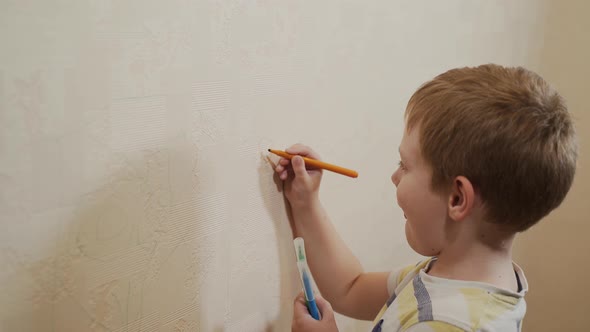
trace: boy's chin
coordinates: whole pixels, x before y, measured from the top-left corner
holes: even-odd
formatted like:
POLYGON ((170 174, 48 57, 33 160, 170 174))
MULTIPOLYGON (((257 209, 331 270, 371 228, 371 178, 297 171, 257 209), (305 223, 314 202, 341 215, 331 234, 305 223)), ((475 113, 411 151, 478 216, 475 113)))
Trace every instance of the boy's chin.
POLYGON ((429 257, 433 257, 438 256, 440 252, 431 248, 429 249, 425 247, 421 247, 416 245, 413 245, 412 242, 408 241, 408 242, 413 250, 413 251, 422 256, 429 257))
POLYGON ((413 250, 417 253, 421 255, 423 255, 421 252, 420 248, 417 244, 407 221, 406 219, 405 228, 405 233, 407 242, 412 249, 413 250))
POLYGON ((416 241, 416 239, 413 234, 406 220, 405 229, 405 231, 406 239, 409 245, 412 249, 414 251, 420 255, 428 257, 437 256, 439 253, 439 251, 426 245, 422 245, 416 241))

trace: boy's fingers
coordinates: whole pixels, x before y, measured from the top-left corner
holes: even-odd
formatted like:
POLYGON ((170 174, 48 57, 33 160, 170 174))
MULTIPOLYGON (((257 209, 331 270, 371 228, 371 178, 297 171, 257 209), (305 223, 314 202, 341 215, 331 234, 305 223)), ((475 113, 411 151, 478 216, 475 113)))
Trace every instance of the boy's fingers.
POLYGON ((291 161, 293 169, 294 172, 297 177, 302 177, 304 178, 308 176, 307 171, 305 167, 305 163, 302 157, 300 156, 295 156, 291 161))
POLYGON ((306 301, 303 292, 299 292, 299 293, 296 297, 294 301, 295 301, 295 304, 303 304, 304 306, 306 305, 306 301))
POLYGON ((307 154, 310 150, 310 148, 300 143, 297 143, 286 148, 285 151, 286 152, 292 154, 303 154, 307 155, 307 154))
POLYGON ((302 292, 295 298, 294 303, 294 312, 295 316, 309 315, 305 299, 302 292))
POLYGON ((278 165, 287 166, 290 162, 290 160, 285 158, 281 158, 278 163, 280 164, 278 165))
POLYGON ((322 316, 323 317, 327 318, 333 316, 333 310, 331 304, 326 300, 322 297, 318 295, 318 296, 315 297, 318 307, 322 316))
POLYGON ((308 157, 319 160, 321 159, 319 155, 317 153, 307 146, 298 143, 298 144, 293 145, 285 150, 287 153, 295 155, 299 155, 308 157))

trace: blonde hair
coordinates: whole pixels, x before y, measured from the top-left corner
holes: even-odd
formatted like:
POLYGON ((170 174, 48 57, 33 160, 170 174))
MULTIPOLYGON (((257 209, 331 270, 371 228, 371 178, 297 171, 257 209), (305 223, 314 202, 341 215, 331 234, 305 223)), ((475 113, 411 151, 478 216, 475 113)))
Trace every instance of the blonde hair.
POLYGON ((490 64, 472 68, 467 67, 449 70, 421 86, 409 100, 405 116, 408 131, 419 126, 421 154, 433 169, 432 188, 439 192, 446 192, 456 176, 463 175, 470 180, 484 202, 487 221, 506 226, 509 230, 517 232, 526 230, 561 204, 571 186, 575 173, 577 154, 577 147, 574 127, 563 98, 540 76, 522 67, 510 68, 490 64))

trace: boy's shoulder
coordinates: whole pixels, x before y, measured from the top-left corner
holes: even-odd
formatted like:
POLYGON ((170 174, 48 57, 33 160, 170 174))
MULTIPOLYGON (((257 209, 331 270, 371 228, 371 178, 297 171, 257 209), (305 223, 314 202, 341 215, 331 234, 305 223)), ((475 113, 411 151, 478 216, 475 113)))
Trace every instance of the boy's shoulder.
POLYGON ((396 289, 403 285, 405 286, 408 282, 412 280, 419 272, 423 270, 427 271, 430 266, 435 259, 436 258, 429 258, 424 260, 420 261, 415 264, 406 266, 396 270, 392 271, 389 276, 387 285, 389 294, 392 295, 396 289))
MULTIPOLYGON (((507 290, 485 283, 481 282, 466 280, 455 280, 432 276, 428 272, 437 259, 436 257, 430 257, 415 264, 406 266, 392 271, 388 276, 387 287, 390 295, 397 293, 417 277, 427 280, 430 286, 444 285, 451 288, 457 288, 470 287, 480 289, 485 289, 492 292, 506 292, 507 290)), ((520 266, 513 262, 513 267, 518 283, 519 292, 509 292, 513 294, 522 294, 523 297, 528 290, 528 283, 523 270, 520 266)))
POLYGON ((522 286, 520 292, 514 292, 496 287, 485 283, 447 279, 430 276, 426 272, 435 259, 431 258, 413 265, 391 272, 388 283, 391 297, 375 322, 382 325, 383 331, 392 331, 405 330, 415 325, 423 325, 427 327, 433 324, 443 324, 466 330, 487 330, 516 331, 520 325, 526 310, 524 295, 528 287, 522 269, 515 265, 515 272, 522 286))

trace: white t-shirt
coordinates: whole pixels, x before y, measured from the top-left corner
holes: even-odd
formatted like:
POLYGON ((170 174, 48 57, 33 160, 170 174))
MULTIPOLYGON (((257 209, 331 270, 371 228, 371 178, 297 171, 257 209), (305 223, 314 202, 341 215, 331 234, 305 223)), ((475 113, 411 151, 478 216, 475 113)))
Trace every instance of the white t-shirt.
POLYGON ((521 331, 522 323, 526 310, 525 294, 528 290, 528 285, 522 269, 518 265, 513 264, 519 287, 518 292, 503 289, 486 283, 448 279, 431 276, 425 272, 429 270, 430 264, 437 258, 431 258, 416 264, 391 273, 388 279, 388 290, 391 297, 374 320, 372 332, 409 331, 419 332, 424 331, 500 331, 504 332, 521 331))

